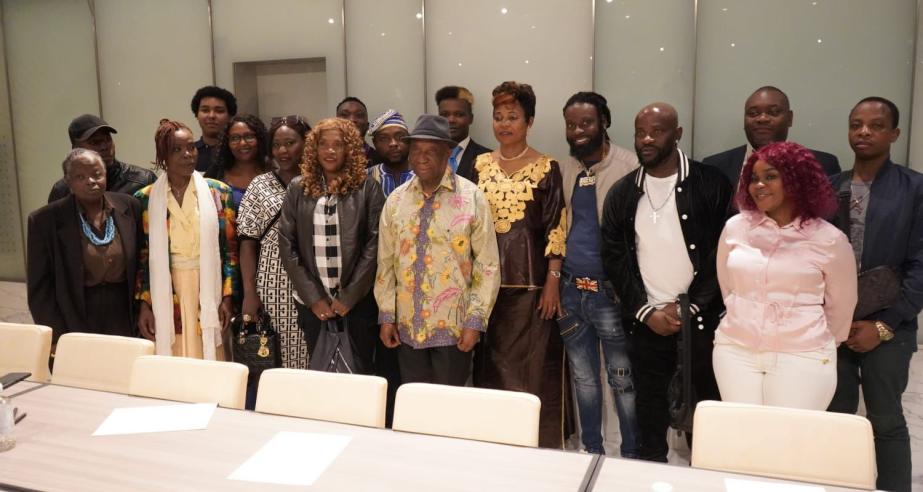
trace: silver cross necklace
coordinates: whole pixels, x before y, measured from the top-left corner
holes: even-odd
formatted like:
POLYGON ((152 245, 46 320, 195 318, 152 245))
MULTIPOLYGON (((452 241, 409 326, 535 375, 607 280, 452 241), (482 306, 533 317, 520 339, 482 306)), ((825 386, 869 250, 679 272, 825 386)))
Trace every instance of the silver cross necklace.
POLYGON ((666 197, 663 201, 659 206, 655 206, 652 200, 650 191, 649 191, 646 178, 644 184, 645 194, 651 207, 652 211, 649 215, 655 225, 658 219, 664 216, 658 212, 665 207, 669 201, 671 197, 675 191, 675 181, 673 186, 671 186, 670 191, 666 197))

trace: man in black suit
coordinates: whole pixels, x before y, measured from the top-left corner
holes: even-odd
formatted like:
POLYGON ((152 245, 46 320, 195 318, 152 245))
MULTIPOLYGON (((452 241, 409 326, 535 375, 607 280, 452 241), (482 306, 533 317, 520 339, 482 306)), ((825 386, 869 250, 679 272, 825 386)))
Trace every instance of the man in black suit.
MULTIPOLYGON (((750 95, 745 104, 744 128, 748 144, 725 151, 705 158, 702 163, 717 167, 726 175, 736 190, 742 167, 745 161, 753 151, 769 143, 787 140, 788 132, 793 120, 793 112, 790 108, 788 96, 778 88, 771 86, 763 86, 750 95)), ((835 155, 816 150, 811 150, 829 177, 842 171, 835 155)))
POLYGON ((440 116, 445 117, 449 122, 450 137, 456 141, 457 145, 450 156, 449 163, 456 174, 470 180, 473 174, 473 164, 476 157, 483 153, 491 152, 491 150, 478 144, 469 137, 469 129, 473 119, 473 110, 474 98, 470 91, 464 87, 454 86, 446 86, 437 91, 435 97, 440 116))

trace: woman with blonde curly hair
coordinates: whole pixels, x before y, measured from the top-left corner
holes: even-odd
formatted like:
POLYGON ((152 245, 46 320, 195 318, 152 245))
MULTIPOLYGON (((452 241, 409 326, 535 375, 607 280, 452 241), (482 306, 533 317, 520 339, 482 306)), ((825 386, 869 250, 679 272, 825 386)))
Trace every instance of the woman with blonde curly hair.
POLYGON ((366 161, 362 140, 355 126, 346 119, 330 118, 319 122, 306 137, 300 176, 294 178, 288 187, 282 208, 279 243, 283 264, 294 286, 299 325, 304 332, 309 351, 313 352, 324 322, 345 323, 355 358, 353 372, 369 372, 372 367, 372 356, 377 338, 377 308, 371 292, 376 269, 379 218, 384 201, 384 196, 379 184, 367 178, 366 161))

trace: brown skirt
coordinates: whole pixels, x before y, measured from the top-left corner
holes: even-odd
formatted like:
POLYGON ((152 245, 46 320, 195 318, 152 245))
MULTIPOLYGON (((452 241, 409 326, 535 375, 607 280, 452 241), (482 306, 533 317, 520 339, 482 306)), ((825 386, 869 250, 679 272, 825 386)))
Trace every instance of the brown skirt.
POLYGON ((541 296, 541 289, 530 290, 525 288, 501 288, 488 324, 486 336, 480 345, 475 364, 475 385, 487 388, 526 392, 534 394, 541 399, 541 410, 539 436, 539 447, 562 449, 565 436, 564 413, 564 356, 563 343, 554 320, 542 320, 537 310, 541 296))

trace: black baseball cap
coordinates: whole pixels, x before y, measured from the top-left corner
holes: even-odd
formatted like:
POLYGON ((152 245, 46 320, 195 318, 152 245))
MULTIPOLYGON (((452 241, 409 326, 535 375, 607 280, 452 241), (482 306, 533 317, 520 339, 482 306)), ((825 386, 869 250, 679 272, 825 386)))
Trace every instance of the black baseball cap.
POLYGON ((100 130, 104 129, 112 133, 117 133, 117 131, 105 121, 101 118, 95 115, 89 114, 84 114, 72 120, 68 128, 69 137, 72 143, 83 141, 87 139, 100 130))

